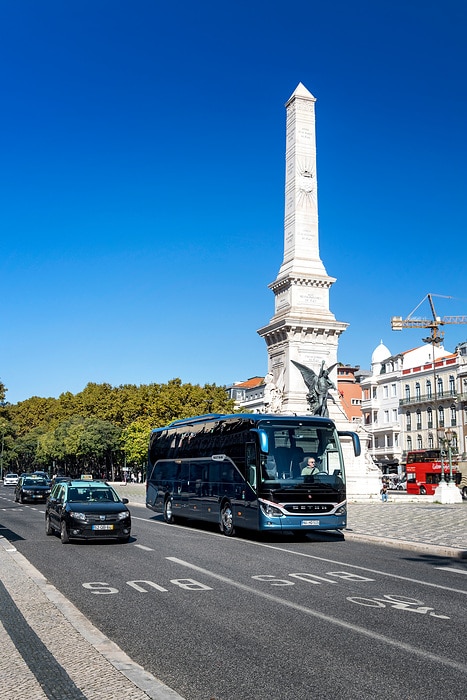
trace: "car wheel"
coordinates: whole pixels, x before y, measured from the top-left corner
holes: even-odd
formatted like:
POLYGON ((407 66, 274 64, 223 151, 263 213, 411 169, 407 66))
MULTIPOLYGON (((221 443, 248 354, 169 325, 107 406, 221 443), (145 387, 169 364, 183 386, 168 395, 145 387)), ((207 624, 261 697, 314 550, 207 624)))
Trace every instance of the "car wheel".
POLYGON ((420 495, 426 495, 426 490, 424 486, 421 486, 420 489, 420 495))
POLYGON ((168 497, 165 502, 164 505, 164 518, 165 522, 169 524, 173 524, 175 519, 173 512, 173 499, 170 497, 168 497))
POLYGON ((223 534, 230 537, 234 535, 235 530, 233 524, 233 514, 231 505, 229 501, 227 501, 221 506, 220 517, 220 529, 223 534))
POLYGON ((24 503, 24 499, 22 494, 21 493, 19 497, 19 501, 22 505, 24 503))
POLYGON ((62 544, 68 544, 70 540, 69 541, 69 536, 66 525, 65 521, 61 521, 61 540, 62 544))
POLYGON ((45 521, 45 531, 47 536, 50 536, 54 534, 54 530, 51 525, 50 520, 50 518, 48 514, 46 514, 45 521))

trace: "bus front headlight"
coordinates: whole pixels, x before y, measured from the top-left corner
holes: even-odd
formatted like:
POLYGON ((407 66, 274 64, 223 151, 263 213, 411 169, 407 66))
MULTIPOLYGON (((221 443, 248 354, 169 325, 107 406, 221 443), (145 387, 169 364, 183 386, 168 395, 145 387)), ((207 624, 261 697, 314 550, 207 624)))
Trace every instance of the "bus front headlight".
POLYGON ((263 513, 266 517, 282 517, 284 514, 279 508, 268 502, 260 502, 260 506, 263 513))

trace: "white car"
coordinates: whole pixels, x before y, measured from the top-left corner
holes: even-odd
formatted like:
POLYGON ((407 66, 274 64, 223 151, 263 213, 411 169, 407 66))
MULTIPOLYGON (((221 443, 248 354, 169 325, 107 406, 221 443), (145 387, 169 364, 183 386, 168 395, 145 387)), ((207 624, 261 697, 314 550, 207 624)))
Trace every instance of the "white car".
POLYGON ((18 474, 12 473, 8 473, 4 475, 4 477, 3 482, 4 486, 16 486, 17 483, 19 479, 18 474))

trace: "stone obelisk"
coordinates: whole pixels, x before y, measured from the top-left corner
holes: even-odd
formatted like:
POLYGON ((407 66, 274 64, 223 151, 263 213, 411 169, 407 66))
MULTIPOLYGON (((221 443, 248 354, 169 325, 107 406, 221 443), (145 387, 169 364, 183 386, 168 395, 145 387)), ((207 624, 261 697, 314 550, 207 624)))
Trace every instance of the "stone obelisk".
MULTIPOLYGON (((268 325, 258 330, 259 335, 266 340, 268 355, 268 372, 271 383, 280 389, 281 400, 280 414, 305 414, 309 412, 306 396, 306 387, 300 372, 292 361, 296 361, 318 373, 323 360, 327 368, 337 363, 338 339, 348 324, 337 321, 329 308, 329 291, 335 280, 327 274, 319 253, 318 213, 315 122, 315 97, 300 83, 286 104, 286 159, 284 237, 284 257, 276 279, 270 286, 275 296, 275 313, 268 325)), ((335 418, 336 407, 329 406, 330 415, 335 418)), ((330 376, 337 386, 336 369, 330 376)))

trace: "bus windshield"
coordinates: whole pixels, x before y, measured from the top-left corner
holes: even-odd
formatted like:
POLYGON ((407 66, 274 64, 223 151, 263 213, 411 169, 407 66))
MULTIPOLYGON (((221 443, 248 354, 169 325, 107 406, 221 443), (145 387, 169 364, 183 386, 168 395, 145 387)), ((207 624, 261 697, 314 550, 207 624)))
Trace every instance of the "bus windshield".
POLYGON ((342 478, 342 463, 339 444, 334 428, 309 425, 264 425, 260 423, 259 428, 266 436, 262 443, 267 447, 267 452, 261 455, 261 482, 266 485, 270 482, 281 481, 283 486, 306 482, 323 481, 332 485, 333 481, 342 478))

